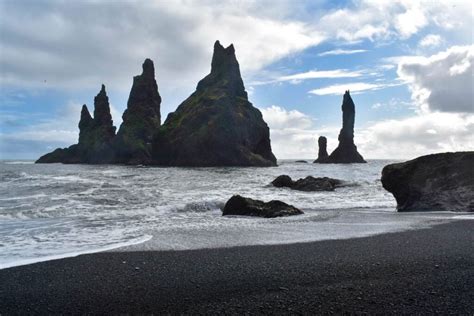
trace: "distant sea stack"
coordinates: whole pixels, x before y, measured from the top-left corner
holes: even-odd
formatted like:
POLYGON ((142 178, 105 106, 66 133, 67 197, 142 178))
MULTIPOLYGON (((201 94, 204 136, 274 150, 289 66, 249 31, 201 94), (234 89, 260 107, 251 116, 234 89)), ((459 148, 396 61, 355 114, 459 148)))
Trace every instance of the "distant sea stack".
POLYGON ((123 122, 117 134, 113 125, 108 98, 103 85, 94 102, 94 117, 89 113, 87 106, 83 105, 79 127, 79 143, 63 149, 58 149, 41 157, 36 163, 83 163, 96 164, 105 163, 157 165, 168 166, 276 166, 276 159, 271 150, 269 131, 260 111, 249 102, 241 76, 233 45, 225 48, 217 41, 214 48, 210 74, 199 82, 195 92, 179 106, 175 112, 169 114, 162 126, 160 111, 161 99, 155 77, 154 63, 149 59, 144 60, 142 74, 134 77, 133 83, 126 109, 123 115, 123 122))
POLYGON ((175 112, 169 114, 165 122, 155 137, 153 144, 153 155, 157 164, 161 165, 182 166, 272 166, 276 165, 276 159, 271 150, 268 125, 263 120, 261 112, 249 102, 241 76, 233 45, 225 48, 216 40, 214 48, 210 73, 198 83, 196 90, 190 97, 180 104, 175 112))
POLYGON ((318 148, 319 146, 318 154, 318 158, 313 162, 316 163, 321 163, 326 161, 328 157, 327 148, 327 141, 326 137, 322 136, 321 135, 318 139, 318 148))
POLYGON ((354 143, 354 133, 355 111, 355 106, 353 101, 348 91, 346 91, 343 98, 342 108, 343 116, 343 125, 338 138, 339 144, 337 148, 330 154, 328 158, 321 161, 316 161, 322 163, 364 163, 366 162, 360 154, 358 153, 356 145, 354 143))
POLYGON ((123 114, 123 122, 120 127, 114 144, 117 154, 117 162, 129 164, 150 164, 153 162, 152 153, 152 139, 154 134, 160 126, 161 122, 160 108, 161 102, 161 98, 155 78, 155 71, 153 61, 147 58, 142 65, 142 74, 134 77, 132 86, 127 104, 127 108, 123 114))
POLYGON ((397 202, 397 210, 401 212, 414 211, 451 211, 474 212, 474 152, 466 152, 444 153, 423 156, 406 162, 387 165, 383 168, 381 181, 384 188, 393 194, 397 202))
POLYGON ((58 149, 39 158, 36 163, 54 163, 58 162, 67 163, 85 163, 94 164, 113 163, 115 160, 115 153, 112 145, 115 135, 116 128, 113 125, 108 98, 103 84, 100 91, 94 99, 94 117, 93 119, 86 105, 82 105, 81 116, 79 124, 79 143, 63 149, 58 149))

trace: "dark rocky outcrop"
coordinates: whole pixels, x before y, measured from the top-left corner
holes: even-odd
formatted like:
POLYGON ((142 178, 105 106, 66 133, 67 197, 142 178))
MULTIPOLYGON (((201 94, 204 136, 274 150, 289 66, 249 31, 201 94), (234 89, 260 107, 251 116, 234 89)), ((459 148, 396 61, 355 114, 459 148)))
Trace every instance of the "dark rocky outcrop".
POLYGON ((322 136, 321 135, 318 139, 318 148, 319 146, 318 154, 318 158, 313 162, 316 163, 321 163, 326 161, 328 157, 327 146, 327 141, 326 137, 322 136))
POLYGON ((295 163, 308 163, 308 161, 304 160, 296 160, 295 163))
POLYGON ((174 166, 276 166, 276 159, 271 150, 268 125, 263 120, 261 112, 250 104, 243 83, 233 45, 225 48, 217 41, 214 48, 210 74, 199 82, 195 92, 179 106, 175 112, 170 113, 165 123, 161 125, 160 107, 161 101, 155 77, 154 63, 149 59, 144 60, 142 74, 134 77, 126 110, 123 115, 123 122, 117 134, 113 125, 108 98, 104 86, 94 100, 94 118, 89 112, 86 106, 82 108, 79 126, 80 131, 78 144, 62 149, 58 149, 38 159, 38 163, 60 162, 65 163, 111 163, 174 166))
POLYGON ((341 180, 325 177, 316 178, 311 176, 294 181, 287 175, 281 175, 276 178, 271 184, 276 187, 286 187, 290 188, 294 190, 305 191, 334 191, 336 187, 340 187, 344 184, 341 180))
POLYGON ((57 162, 68 163, 87 163, 94 164, 111 163, 115 161, 115 154, 112 146, 112 142, 115 136, 115 127, 112 120, 108 98, 103 84, 100 91, 94 99, 94 118, 92 118, 86 105, 82 105, 81 116, 79 123, 79 138, 78 143, 67 148, 61 149, 60 148, 39 158, 36 163, 53 163, 57 162))
POLYGON ((253 216, 269 218, 297 215, 303 214, 303 212, 293 206, 287 204, 283 202, 277 200, 273 200, 266 203, 262 201, 243 197, 239 195, 235 195, 230 199, 228 200, 224 207, 223 211, 223 215, 236 215, 253 216))
POLYGON ((474 152, 456 152, 454 153, 443 153, 424 156, 405 162, 388 165, 383 168, 381 181, 384 188, 393 194, 397 202, 397 211, 461 211, 474 212, 474 152))
POLYGON ((160 165, 185 166, 272 166, 276 165, 276 159, 271 150, 268 125, 263 120, 261 112, 252 106, 249 101, 244 87, 233 45, 225 48, 217 41, 214 46, 214 51, 210 74, 199 82, 195 92, 179 106, 175 112, 169 114, 165 122, 155 137, 153 144, 153 155, 156 163, 160 165))
POLYGON ((142 74, 134 77, 132 86, 127 104, 127 108, 122 116, 123 122, 119 130, 114 144, 116 149, 118 162, 133 164, 148 164, 152 163, 152 139, 154 134, 160 126, 161 122, 160 110, 161 100, 155 78, 154 62, 147 58, 142 65, 143 70, 142 74))
POLYGON ((354 143, 354 133, 355 111, 355 106, 353 101, 348 91, 346 91, 343 98, 342 108, 343 116, 343 125, 338 138, 339 144, 337 148, 331 153, 327 159, 320 162, 322 163, 364 163, 366 162, 360 154, 358 153, 356 145, 354 143))

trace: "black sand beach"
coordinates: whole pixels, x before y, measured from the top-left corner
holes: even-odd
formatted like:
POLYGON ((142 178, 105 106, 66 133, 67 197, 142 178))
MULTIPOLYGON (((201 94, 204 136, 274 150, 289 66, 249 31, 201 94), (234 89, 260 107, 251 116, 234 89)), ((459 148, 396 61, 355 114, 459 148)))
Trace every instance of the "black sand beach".
POLYGON ((436 226, 432 228, 349 240, 329 241, 287 245, 240 247, 235 248, 169 252, 100 253, 0 270, 0 314, 115 314, 119 313, 172 314, 325 314, 329 313, 430 314, 474 314, 474 222, 465 220, 436 226))

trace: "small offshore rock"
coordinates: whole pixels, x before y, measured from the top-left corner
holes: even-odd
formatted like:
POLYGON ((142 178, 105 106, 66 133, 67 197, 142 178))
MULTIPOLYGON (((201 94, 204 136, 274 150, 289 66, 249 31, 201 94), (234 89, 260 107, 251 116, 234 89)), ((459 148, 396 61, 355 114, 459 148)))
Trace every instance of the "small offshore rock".
POLYGON ((259 217, 270 218, 288 216, 304 214, 302 211, 295 207, 278 200, 273 200, 268 202, 264 202, 259 200, 255 200, 250 198, 246 198, 239 195, 233 195, 227 202, 224 207, 223 212, 223 216, 228 215, 232 215, 255 216, 259 217))

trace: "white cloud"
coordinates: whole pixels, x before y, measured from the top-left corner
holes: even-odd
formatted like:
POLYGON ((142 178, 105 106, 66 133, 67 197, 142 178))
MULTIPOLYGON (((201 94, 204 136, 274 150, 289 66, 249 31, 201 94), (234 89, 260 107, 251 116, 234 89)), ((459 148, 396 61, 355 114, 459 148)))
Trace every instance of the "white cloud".
POLYGON ((423 155, 439 152, 473 150, 474 146, 474 116, 452 113, 439 113, 425 113, 399 120, 387 120, 379 122, 363 129, 357 135, 357 145, 361 152, 369 158, 377 158, 408 159, 423 155))
POLYGON ((338 129, 336 128, 322 126, 317 128, 315 126, 315 119, 305 114, 295 110, 289 111, 279 106, 274 105, 270 107, 260 109, 264 119, 270 127, 270 134, 272 146, 272 150, 278 159, 296 159, 300 158, 315 159, 317 155, 318 149, 317 140, 319 136, 328 135, 328 149, 337 144, 337 137, 338 129))
POLYGON ((422 47, 435 47, 439 46, 442 42, 443 41, 441 36, 436 34, 429 34, 424 37, 421 40, 419 44, 422 47))
POLYGON ((346 90, 348 90, 351 92, 360 92, 364 91, 377 90, 389 87, 400 85, 399 83, 374 83, 356 82, 351 83, 343 84, 336 84, 324 87, 311 90, 307 93, 318 95, 343 95, 346 90))
POLYGON ((96 87, 103 82, 108 86, 125 91, 129 89, 132 75, 139 72, 141 62, 147 57, 154 59, 158 79, 164 78, 167 85, 183 85, 191 91, 197 81, 209 71, 213 42, 218 39, 224 44, 234 43, 243 73, 255 71, 283 57, 319 43, 323 40, 322 35, 304 22, 272 17, 252 9, 259 3, 228 3, 188 1, 173 1, 172 5, 166 1, 142 2, 139 6, 132 2, 125 1, 113 2, 75 2, 66 4, 60 1, 50 1, 38 6, 20 2, 8 2, 3 4, 4 13, 0 22, 2 51, 0 55, 1 83, 24 86, 45 86, 74 88, 83 87, 96 87))
POLYGON ((347 49, 336 49, 334 50, 327 51, 317 54, 322 57, 322 56, 341 55, 347 55, 360 53, 367 52, 367 50, 363 49, 345 50, 347 49))
POLYGON ((429 57, 419 57, 401 58, 399 63, 397 72, 401 80, 405 81, 409 86, 412 92, 412 98, 420 106, 423 111, 466 112, 474 112, 473 89, 474 44, 470 46, 454 46, 445 51, 439 53, 429 57))

